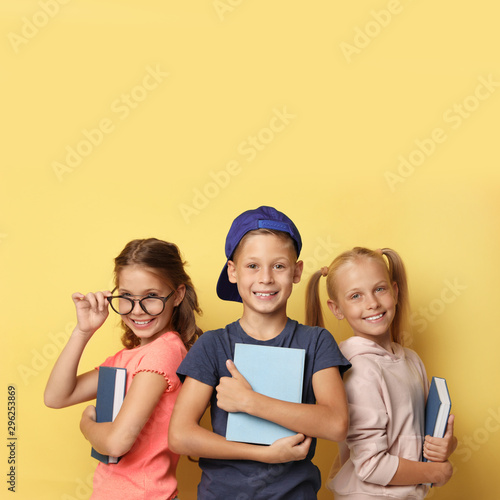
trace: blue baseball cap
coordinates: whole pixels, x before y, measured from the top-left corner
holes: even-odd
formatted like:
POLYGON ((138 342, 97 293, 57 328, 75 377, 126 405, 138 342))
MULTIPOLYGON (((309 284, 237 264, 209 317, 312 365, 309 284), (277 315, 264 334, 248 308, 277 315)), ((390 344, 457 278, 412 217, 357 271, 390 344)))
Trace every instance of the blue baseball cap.
MULTIPOLYGON (((233 257, 234 252, 244 235, 250 231, 263 228, 285 232, 290 235, 297 247, 297 256, 300 254, 302 243, 300 234, 296 226, 286 215, 272 207, 266 206, 262 206, 256 209, 247 211, 238 216, 233 222, 227 236, 225 246, 225 253, 228 261, 233 257)), ((217 294, 222 300, 242 302, 236 284, 229 281, 227 270, 228 266, 227 261, 220 275, 217 285, 217 294)))

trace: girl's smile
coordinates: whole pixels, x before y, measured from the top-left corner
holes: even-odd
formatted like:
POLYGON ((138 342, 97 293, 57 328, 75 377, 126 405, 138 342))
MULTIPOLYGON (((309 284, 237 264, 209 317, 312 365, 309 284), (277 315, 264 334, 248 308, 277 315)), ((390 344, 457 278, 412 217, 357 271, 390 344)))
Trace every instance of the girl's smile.
POLYGON ((364 319, 367 321, 369 321, 374 322, 382 318, 385 314, 386 313, 381 313, 381 314, 374 316, 372 316, 364 319))
POLYGON ((337 271, 336 289, 337 301, 329 300, 327 304, 338 319, 346 319, 353 330, 353 334, 372 340, 388 350, 391 350, 391 340, 390 327, 394 318, 398 292, 396 283, 389 283, 387 270, 381 263, 369 258, 360 258, 354 262, 346 264, 337 271))
POLYGON ((146 327, 150 325, 154 320, 154 319, 149 320, 145 321, 144 320, 142 321, 135 320, 131 318, 131 319, 137 327, 146 327))

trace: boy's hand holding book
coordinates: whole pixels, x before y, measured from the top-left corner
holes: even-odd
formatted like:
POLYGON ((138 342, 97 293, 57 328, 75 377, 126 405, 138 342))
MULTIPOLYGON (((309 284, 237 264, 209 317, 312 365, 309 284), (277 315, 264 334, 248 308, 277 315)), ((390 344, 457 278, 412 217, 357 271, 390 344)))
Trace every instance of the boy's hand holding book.
POLYGON ((217 405, 223 410, 227 412, 248 412, 247 405, 253 391, 251 386, 239 371, 231 360, 227 360, 226 365, 232 377, 221 377, 219 384, 216 388, 217 394, 217 405))
MULTIPOLYGON (((248 403, 251 395, 254 391, 248 382, 238 370, 232 361, 229 360, 225 363, 232 377, 221 377, 219 384, 216 388, 217 392, 217 403, 220 408, 228 412, 245 412, 248 407, 248 403)), ((265 462, 270 463, 283 463, 302 460, 306 458, 312 441, 311 437, 305 437, 302 433, 292 435, 275 440, 269 447, 263 447, 266 457, 265 462)))
POLYGON ((269 454, 267 462, 270 463, 283 463, 302 460, 306 458, 313 438, 306 437, 301 433, 278 439, 274 443, 267 447, 269 454))
MULTIPOLYGON (((221 377, 217 387, 218 407, 223 410, 229 412, 226 431, 226 440, 270 445, 281 438, 294 435, 297 433, 277 423, 280 419, 283 423, 290 414, 290 408, 284 409, 282 404, 300 403, 302 399, 303 373, 305 349, 300 349, 237 343, 235 345, 234 360, 227 360, 226 365, 231 377, 221 377)), ((303 434, 299 442, 304 440, 303 434)))

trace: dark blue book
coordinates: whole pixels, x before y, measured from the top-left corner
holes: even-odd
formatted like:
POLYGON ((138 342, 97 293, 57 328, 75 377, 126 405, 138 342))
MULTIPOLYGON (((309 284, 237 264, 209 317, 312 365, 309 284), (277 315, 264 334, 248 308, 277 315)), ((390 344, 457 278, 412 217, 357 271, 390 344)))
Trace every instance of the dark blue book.
MULTIPOLYGON (((304 371, 305 349, 288 348, 235 343, 234 365, 256 392, 272 398, 295 403, 301 403, 304 371)), ((226 434, 226 440, 269 445, 278 439, 296 434, 292 431, 275 423, 241 412, 235 412, 228 415, 226 434)))
MULTIPOLYGON (((451 408, 451 401, 445 378, 433 377, 431 383, 427 400, 425 412, 425 435, 442 438, 446 432, 447 424, 451 408)), ((424 457, 423 461, 428 461, 424 457)))
POLYGON ((442 438, 445 433, 451 408, 451 401, 445 378, 433 377, 431 383, 426 405, 425 430, 425 435, 442 438))
MULTIPOLYGON (((98 384, 96 402, 96 422, 113 422, 122 405, 125 395, 127 370, 123 368, 100 366, 99 371, 98 384)), ((101 454, 92 447, 91 456, 106 464, 117 464, 121 457, 113 457, 101 454)))

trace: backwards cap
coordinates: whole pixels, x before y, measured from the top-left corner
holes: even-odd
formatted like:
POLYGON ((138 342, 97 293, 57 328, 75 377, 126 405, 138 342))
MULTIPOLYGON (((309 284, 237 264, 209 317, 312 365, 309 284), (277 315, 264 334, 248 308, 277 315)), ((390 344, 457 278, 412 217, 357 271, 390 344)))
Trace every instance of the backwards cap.
MULTIPOLYGON (((297 255, 300 254, 302 243, 299 232, 294 223, 284 214, 269 206, 262 206, 256 209, 247 211, 238 216, 233 222, 227 236, 225 246, 225 253, 228 261, 232 258, 235 250, 244 235, 250 231, 263 228, 273 230, 281 231, 289 234, 297 246, 297 255)), ((217 294, 221 299, 231 301, 242 302, 241 298, 238 292, 236 284, 229 281, 227 270, 227 261, 220 275, 217 285, 217 294)))

